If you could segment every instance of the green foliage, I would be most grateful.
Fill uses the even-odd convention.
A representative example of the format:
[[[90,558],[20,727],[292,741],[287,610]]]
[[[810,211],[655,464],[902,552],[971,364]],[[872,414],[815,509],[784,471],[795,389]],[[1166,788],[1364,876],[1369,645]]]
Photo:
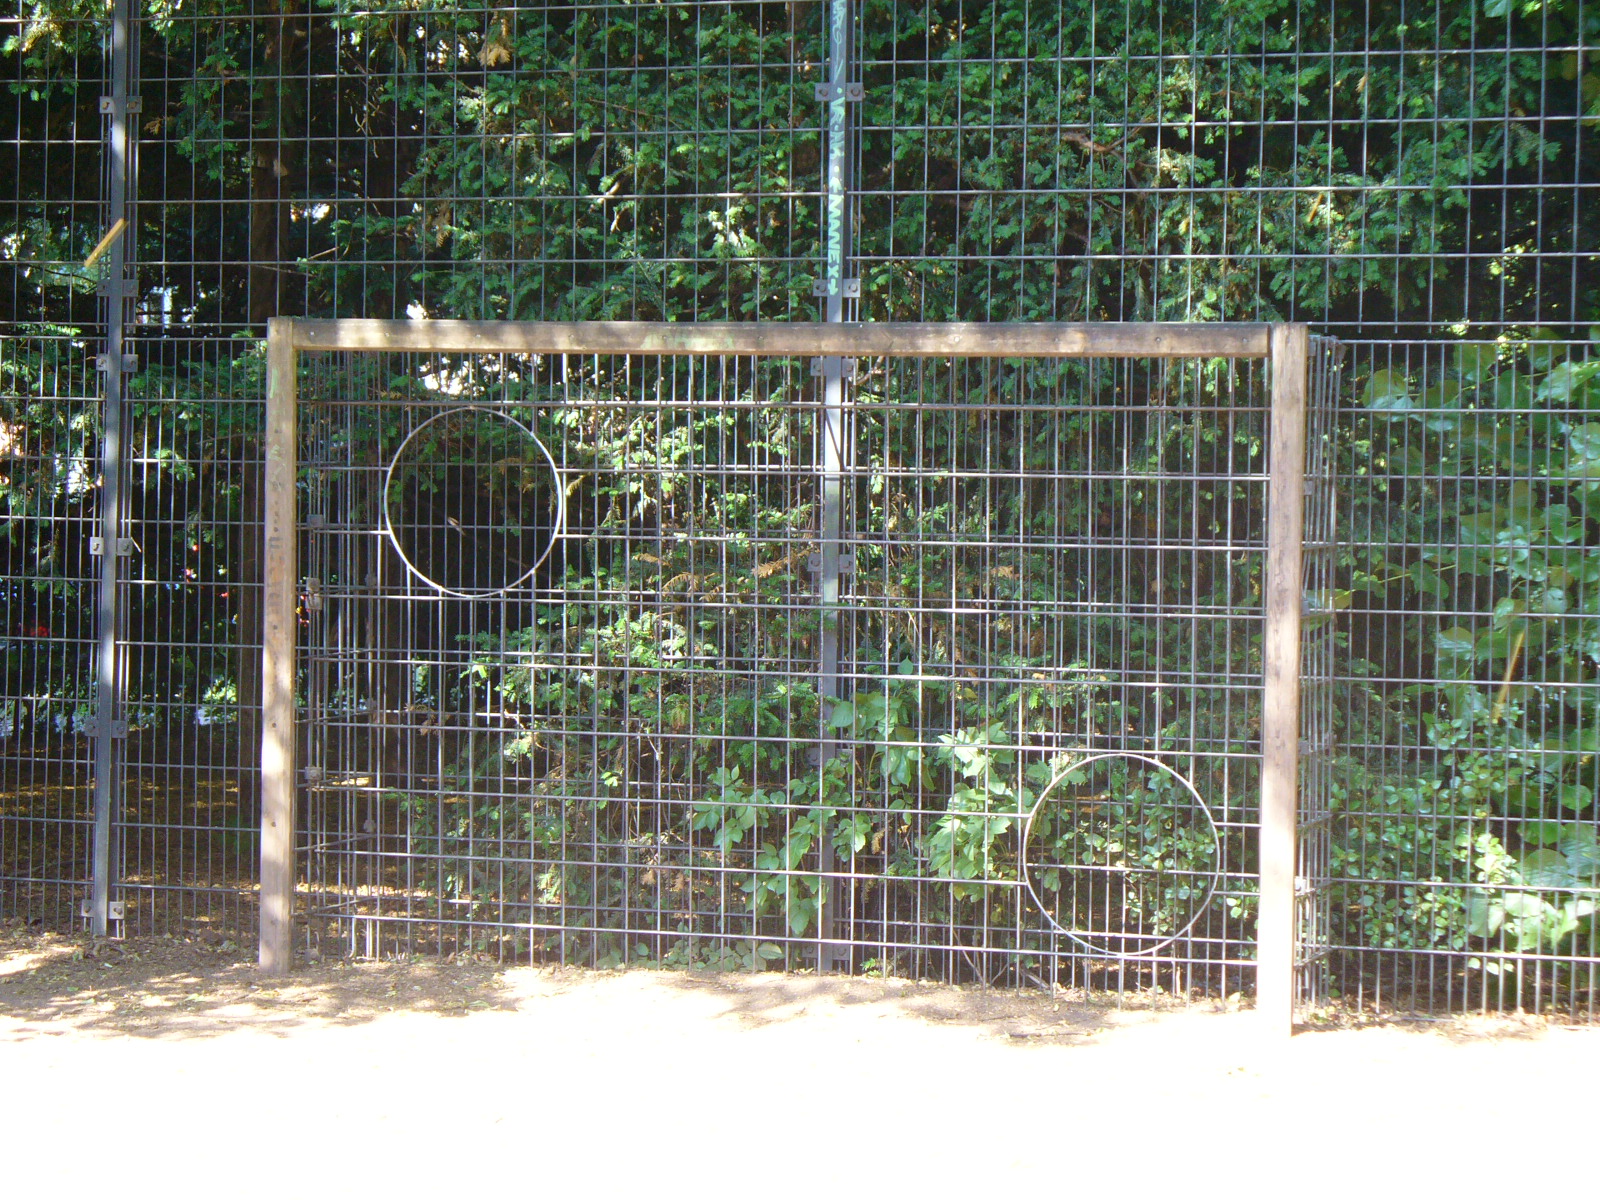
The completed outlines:
[[[875,455],[852,500],[862,529],[854,586],[865,610],[851,614],[852,696],[820,696],[814,665],[825,620],[801,577],[814,518],[812,409],[788,403],[782,375],[750,383],[757,406],[654,408],[603,400],[617,382],[596,374],[567,379],[591,404],[546,405],[534,380],[504,385],[530,407],[513,410],[564,449],[574,505],[595,535],[566,566],[565,603],[536,603],[527,625],[481,637],[459,678],[429,677],[429,701],[459,710],[470,692],[520,730],[462,748],[440,790],[457,799],[407,798],[404,810],[433,870],[424,882],[452,904],[502,918],[601,923],[637,904],[641,868],[654,880],[665,942],[647,952],[666,960],[779,962],[756,949],[726,956],[731,898],[752,947],[816,934],[827,858],[868,890],[916,896],[923,920],[1038,925],[1019,909],[1022,865],[1022,824],[1060,768],[1039,750],[1070,730],[1118,729],[1177,748],[1196,738],[1246,752],[1255,715],[1250,699],[1233,702],[1234,730],[1191,688],[1144,697],[1092,663],[1116,661],[1135,645],[1134,668],[1224,674],[1259,672],[1259,647],[1166,615],[1129,622],[1070,610],[1079,593],[1192,589],[1217,612],[1246,612],[1259,602],[1259,560],[1214,572],[1183,556],[1122,558],[1106,550],[1047,550],[1063,527],[1100,526],[1134,512],[1150,528],[1221,530],[1246,493],[1221,480],[1198,489],[1159,487],[1162,469],[1190,472],[1259,459],[1259,429],[1235,413],[1226,423],[1185,402],[1222,386],[1216,376],[1172,370],[1172,405],[1158,415],[1071,410],[1049,398],[1100,384],[1076,367],[1038,366],[1039,380],[978,380],[969,409],[948,422],[901,402],[886,380],[863,379],[857,436]],[[1198,881],[1224,866],[1213,830],[1186,823],[1187,802],[1168,775],[1124,776],[1113,783],[1127,798],[1084,824],[1052,806],[1036,833],[1040,852],[1058,863],[1157,877],[1110,915],[1062,900],[1059,868],[1042,886],[1066,922],[1133,921],[1156,934],[1178,932],[1204,899]],[[995,439],[1019,446],[1026,471],[986,480],[981,471]],[[639,948],[602,929],[578,939],[600,957],[633,962]],[[1004,616],[933,612],[929,598],[989,596]],[[1109,483],[1064,494],[1047,482],[1067,468],[1102,472]],[[1248,870],[1250,839],[1230,832],[1226,860]],[[993,662],[1006,685],[978,682],[966,663]],[[931,366],[922,377],[931,389],[959,386]],[[1226,919],[1248,923],[1252,905],[1238,901]],[[654,532],[640,541],[620,536],[644,521]],[[537,828],[510,797],[531,797]],[[448,461],[452,445],[441,441],[429,460]],[[1215,802],[1225,780],[1203,778]],[[905,460],[940,465],[909,474]]]
[[[867,314],[875,318],[1339,319],[1369,309],[1503,320],[1564,310],[1571,289],[1530,252],[1573,219],[1565,194],[1512,188],[1497,201],[1476,198],[1469,184],[1537,182],[1578,169],[1578,142],[1600,119],[1600,83],[1591,57],[1526,52],[1593,42],[1597,18],[1569,3],[1454,5],[1427,11],[1386,1],[1349,14],[1292,0],[1244,0],[1189,9],[1143,0],[1113,6],[866,2],[860,12],[862,75],[859,248]],[[211,261],[251,242],[257,148],[277,148],[294,242],[268,251],[296,273],[287,306],[319,315],[400,315],[414,302],[441,316],[785,319],[812,311],[823,159],[815,84],[823,53],[821,6],[645,4],[598,9],[554,5],[469,11],[436,2],[315,0],[281,23],[257,20],[240,0],[211,0],[196,11],[166,2],[146,5],[143,44],[150,76],[171,81],[143,118],[172,159],[147,202],[176,206],[170,219],[140,222],[149,261]],[[98,92],[77,85],[104,29],[101,9],[78,0],[37,4],[2,47],[19,97],[91,106]],[[245,272],[180,282],[175,309],[230,328],[252,320]],[[73,227],[68,206],[24,213],[36,249],[13,258],[81,259],[94,233]],[[363,147],[352,155],[310,138],[312,117]],[[1538,119],[1570,93],[1575,122]],[[66,179],[50,179],[37,195],[73,195]],[[280,72],[307,82],[279,96]],[[1462,266],[1469,252],[1494,270]]]
[[[1438,766],[1407,781],[1380,784],[1356,765],[1348,766],[1345,825],[1335,864],[1343,873],[1391,883],[1354,885],[1346,897],[1347,917],[1362,945],[1482,949],[1472,963],[1495,973],[1514,969],[1516,954],[1593,945],[1597,879],[1591,852],[1597,833],[1593,681],[1600,661],[1600,553],[1596,552],[1593,517],[1600,474],[1589,467],[1600,452],[1590,414],[1600,403],[1596,364],[1569,357],[1545,330],[1492,346],[1460,345],[1436,377],[1418,381],[1393,368],[1372,372],[1361,395],[1374,416],[1373,467],[1399,480],[1406,508],[1426,517],[1433,531],[1405,561],[1354,558],[1357,577],[1373,590],[1401,583],[1418,603],[1440,613],[1416,651],[1430,656],[1434,682],[1409,686],[1420,733]]]

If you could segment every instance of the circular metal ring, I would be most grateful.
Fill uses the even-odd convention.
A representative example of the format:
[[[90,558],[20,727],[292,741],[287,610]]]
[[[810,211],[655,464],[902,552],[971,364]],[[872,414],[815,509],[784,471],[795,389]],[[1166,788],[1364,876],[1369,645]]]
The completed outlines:
[[[1163,761],[1148,755],[1129,751],[1105,751],[1093,753],[1059,770],[1050,780],[1031,809],[1024,825],[1021,847],[1021,874],[1025,887],[1044,918],[1057,931],[1079,945],[1097,954],[1120,958],[1134,958],[1154,954],[1188,935],[1210,904],[1216,892],[1221,856],[1221,840],[1213,814],[1190,781]],[[1051,791],[1070,774],[1094,763],[1113,759],[1131,759],[1166,772],[1181,783],[1191,796],[1210,829],[1214,855],[1214,867],[1207,875],[1205,892],[1187,923],[1160,941],[1133,951],[1111,949],[1088,940],[1088,935],[1066,927],[1056,920],[1034,883],[1028,853],[1036,820],[1050,796]],[[1125,938],[1143,936],[1128,933]]]
[[[383,484],[383,531],[403,563],[412,574],[442,594],[460,598],[481,599],[504,595],[525,583],[550,556],[557,541],[564,536],[566,515],[565,490],[561,485],[561,473],[551,452],[531,429],[509,414],[481,405],[464,405],[441,411],[423,421],[407,434],[395,451],[385,472]],[[400,461],[410,444],[433,423],[449,418],[457,418],[471,413],[482,413],[503,421],[527,437],[543,456],[551,474],[556,497],[556,514],[549,538],[535,561],[514,580],[494,588],[467,590],[446,587],[418,567],[407,553],[397,533],[390,508],[390,495]]]

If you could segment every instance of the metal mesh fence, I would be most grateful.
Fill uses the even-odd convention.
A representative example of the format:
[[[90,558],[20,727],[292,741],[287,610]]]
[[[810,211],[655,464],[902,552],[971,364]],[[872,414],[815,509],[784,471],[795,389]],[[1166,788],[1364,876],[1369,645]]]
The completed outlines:
[[[216,342],[172,336],[138,340],[142,370],[130,381],[126,500],[131,541],[119,578],[121,705],[129,733],[119,746],[123,775],[115,852],[127,931],[151,932],[199,924],[237,936],[250,934],[259,842],[259,645],[261,415],[258,406],[238,400],[263,386],[259,361]]]
[[[843,318],[910,320],[1304,320],[1346,342],[1340,412],[1320,442],[1337,477],[1336,547],[1309,591],[1328,595],[1334,743],[1320,767],[1336,800],[1327,870],[1331,986],[1354,1002],[1439,1011],[1527,1007],[1590,1018],[1596,1005],[1593,524],[1597,198],[1595,130],[1600,11],[1589,1],[1347,4],[1309,0],[1213,5],[1154,2],[509,4],[230,2],[17,5],[0,15],[5,227],[0,233],[6,555],[4,800],[0,820],[8,912],[58,921],[88,884],[97,781],[131,929],[205,916],[249,934],[254,778],[254,507],[262,323],[269,315],[810,320],[837,260]],[[91,536],[131,538],[109,615],[122,670],[113,714],[96,708],[101,562],[86,549]],[[116,331],[139,361],[111,405],[129,431],[114,463],[93,450],[109,387],[94,361]],[[836,17],[842,18],[847,124],[832,131]],[[835,143],[846,147],[835,248],[826,205]],[[125,489],[103,529],[105,479]],[[118,120],[135,136],[132,152],[112,153]],[[88,266],[119,215],[132,221]]]
[[[90,878],[93,801],[93,614],[84,607],[97,576],[90,541],[96,535],[97,395],[84,344],[68,337],[12,337],[0,339],[0,432],[10,499],[3,602],[5,670],[0,715],[4,800],[0,807],[0,890],[7,911],[66,926],[76,921],[75,906]]]
[[[805,965],[992,982],[1161,987],[1184,995],[1238,991],[1252,962],[1260,769],[1268,416],[1262,366],[1217,360],[851,359],[837,426],[829,420],[823,357],[436,356],[378,351],[308,357],[299,427],[304,578],[300,754],[311,938],[364,954],[463,949],[594,964]],[[830,484],[839,492],[838,536],[821,532]],[[1305,729],[1326,741],[1328,709],[1310,706]],[[1326,806],[1309,771],[1308,811]]]

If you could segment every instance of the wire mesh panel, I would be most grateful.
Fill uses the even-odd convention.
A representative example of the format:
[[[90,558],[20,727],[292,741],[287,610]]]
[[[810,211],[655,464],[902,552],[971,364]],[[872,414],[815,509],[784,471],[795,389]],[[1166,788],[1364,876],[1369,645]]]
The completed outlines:
[[[4,591],[0,595],[0,642],[5,648],[0,698],[0,912],[54,925],[71,923],[89,877],[94,805],[93,745],[95,625],[93,599],[98,570],[98,407],[92,358],[81,340],[62,335],[0,338],[0,483],[6,502]]]
[[[0,685],[0,915],[58,927],[72,926],[90,876],[95,805],[95,590],[99,569],[101,391],[95,368],[98,273],[83,262],[96,242],[103,197],[100,97],[105,68],[95,22],[64,17],[42,38],[37,16],[18,4],[0,10],[0,113],[8,128],[0,149],[0,329],[0,638],[4,661]]]
[[[220,345],[135,327],[139,369],[127,384],[131,410],[125,422],[124,548],[117,597],[121,713],[127,736],[119,739],[115,866],[126,931],[140,934],[203,926],[237,937],[252,929],[259,840],[259,645],[261,413],[246,397],[262,388],[262,359],[258,347]]]
[[[1592,349],[1547,338],[1524,344],[1469,344],[1428,352],[1358,349],[1351,368],[1363,382],[1343,414],[1338,479],[1351,493],[1349,649],[1368,668],[1340,685],[1337,716],[1346,750],[1334,844],[1335,944],[1348,996],[1423,1011],[1533,1011],[1593,1020],[1596,1013],[1600,812],[1596,809],[1594,684],[1597,557],[1593,534],[1596,459]]]
[[[1265,364],[1231,359],[916,357],[811,358],[803,355],[449,354],[307,352],[299,421],[301,794],[311,936],[366,955],[428,947],[602,964],[818,965],[936,978],[1203,991],[1239,990],[1254,962],[1270,394]],[[849,380],[840,421],[830,418],[828,372]],[[836,490],[838,533],[825,515]]]
[[[1335,413],[1346,350],[1335,338],[1313,338],[1310,365],[1310,400],[1307,423],[1304,541],[1304,595],[1300,732],[1300,775],[1297,820],[1297,982],[1299,1002],[1313,1008],[1327,1003],[1332,987],[1333,908],[1332,857],[1336,767],[1340,729],[1336,677],[1340,640],[1336,616],[1351,605],[1350,591],[1338,587],[1338,521]]]
[[[727,3],[557,2],[469,4],[380,0],[368,5],[292,4],[239,13],[231,2],[204,0],[151,16],[143,80],[143,171],[158,186],[143,239],[147,304],[183,323],[226,336],[280,315],[399,317],[407,314],[530,318],[781,319],[810,312],[809,287],[818,270],[821,111],[813,94],[822,42],[822,5],[779,0]]]
[[[908,361],[869,363],[856,388],[858,518],[855,569],[849,585],[852,734],[870,744],[842,765],[848,792],[865,800],[885,856],[856,903],[887,954],[915,957],[945,946],[953,974],[1089,982],[1223,988],[1245,955],[1259,776],[1266,399],[1260,366],[1090,359],[1082,362]]]
[[[652,958],[716,953],[752,939],[771,900],[741,906],[750,877],[710,844],[715,780],[768,779],[753,765],[775,751],[798,779],[819,724],[815,653],[818,619],[806,600],[815,501],[816,403],[807,362],[781,359],[430,360],[386,355],[313,360],[301,453],[310,473],[306,498],[306,798],[315,911],[350,917],[341,927],[365,953],[397,945],[496,946],[579,961],[617,961],[647,944]]]

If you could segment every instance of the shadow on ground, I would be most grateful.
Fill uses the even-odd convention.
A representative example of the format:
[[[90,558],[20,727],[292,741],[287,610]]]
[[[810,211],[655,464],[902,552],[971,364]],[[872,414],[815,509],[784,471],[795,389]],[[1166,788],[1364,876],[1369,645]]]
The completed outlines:
[[[302,967],[287,978],[266,978],[255,967],[253,948],[199,938],[156,937],[109,941],[32,930],[0,925],[0,1040],[74,1031],[143,1037],[207,1036],[250,1026],[281,1034],[308,1023],[358,1024],[400,1010],[459,1016],[487,1009],[515,1009],[519,999],[498,984],[503,972],[492,965],[467,962],[326,963]]]
[[[925,1027],[964,1027],[987,1039],[1014,1046],[1081,1045],[1158,1020],[1184,1027],[1231,1007],[1208,1000],[1187,1004],[1171,996],[993,990],[900,980],[635,969],[626,972],[519,967],[465,958],[374,962],[327,961],[300,965],[289,977],[267,978],[256,969],[253,948],[212,935],[147,937],[109,941],[0,922],[0,1043],[51,1037],[205,1038],[246,1030],[284,1037],[302,1028],[363,1025],[397,1014],[426,1014],[451,1020],[479,1013],[538,1013],[560,1023],[578,1009],[630,1027],[664,1020],[669,1007],[677,1020],[704,1022],[721,1029],[760,1031],[821,1019],[830,1029],[860,1039],[875,1036],[875,1028],[908,1022]],[[1544,1019],[1519,1015],[1413,1023],[1353,1012],[1321,1021],[1311,1027],[1342,1031],[1372,1025],[1417,1027],[1452,1042],[1539,1038],[1550,1028]]]
[[[984,1033],[1013,1044],[1074,1043],[1134,1017],[1183,1007],[1168,997],[1115,999],[1079,994],[1019,993],[894,980],[640,970],[619,972],[517,967],[463,959],[380,962],[329,962],[301,965],[287,978],[268,978],[257,971],[252,948],[221,939],[165,936],[111,941],[38,930],[14,923],[0,925],[0,1041],[75,1033],[144,1038],[207,1037],[249,1028],[283,1036],[308,1025],[355,1025],[401,1012],[460,1017],[483,1011],[515,1012],[581,989],[621,1008],[648,1006],[652,998],[688,1001],[699,1017],[738,1028],[761,1029],[804,1019],[824,1009],[849,1018],[892,1014],[932,1025],[981,1027]]]

